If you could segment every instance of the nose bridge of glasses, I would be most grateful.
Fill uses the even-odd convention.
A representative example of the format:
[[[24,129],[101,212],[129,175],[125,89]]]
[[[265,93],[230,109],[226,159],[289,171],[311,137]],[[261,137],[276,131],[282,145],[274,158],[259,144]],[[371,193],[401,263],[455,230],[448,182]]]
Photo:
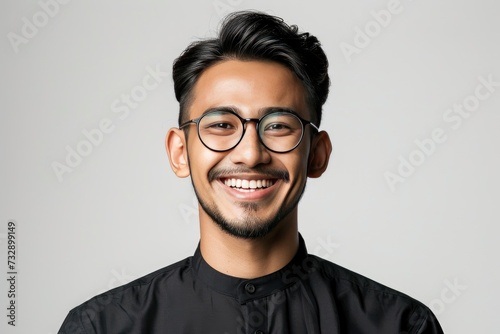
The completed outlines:
[[[243,129],[246,130],[247,124],[250,122],[254,122],[256,130],[258,129],[258,126],[260,122],[260,119],[254,118],[240,118],[243,124]]]
[[[243,140],[246,134],[248,123],[252,122],[255,123],[255,134],[259,141],[263,140],[260,137],[260,133],[259,129],[260,119],[254,118],[240,118],[242,122],[243,126],[243,129],[241,133],[241,139],[239,140]]]

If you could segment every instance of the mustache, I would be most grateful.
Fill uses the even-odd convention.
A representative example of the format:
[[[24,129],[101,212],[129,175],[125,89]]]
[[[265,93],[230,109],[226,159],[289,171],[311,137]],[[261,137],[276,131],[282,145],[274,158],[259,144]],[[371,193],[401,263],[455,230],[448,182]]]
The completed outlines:
[[[210,182],[217,179],[227,176],[231,175],[244,174],[259,174],[266,178],[275,178],[284,180],[286,182],[290,181],[290,177],[288,171],[279,169],[258,167],[253,168],[239,167],[234,168],[214,168],[209,171],[208,175],[208,179]]]

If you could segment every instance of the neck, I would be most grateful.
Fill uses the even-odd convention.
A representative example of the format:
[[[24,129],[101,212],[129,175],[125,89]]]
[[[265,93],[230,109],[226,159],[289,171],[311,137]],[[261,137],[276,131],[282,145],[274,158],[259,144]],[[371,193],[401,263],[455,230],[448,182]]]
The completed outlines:
[[[289,263],[296,253],[298,248],[297,210],[295,209],[272,231],[267,235],[261,238],[253,239],[244,239],[233,236],[224,231],[209,218],[203,210],[200,210],[200,247],[201,253],[204,259],[211,267],[220,272],[230,276],[249,279],[263,276],[274,272],[282,268]]]

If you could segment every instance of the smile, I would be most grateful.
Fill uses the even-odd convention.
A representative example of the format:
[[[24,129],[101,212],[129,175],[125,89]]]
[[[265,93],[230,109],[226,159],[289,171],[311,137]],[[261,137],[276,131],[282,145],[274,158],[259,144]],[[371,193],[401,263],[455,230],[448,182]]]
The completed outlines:
[[[251,190],[249,191],[260,189],[271,187],[275,182],[274,180],[265,179],[261,180],[251,180],[231,178],[228,178],[223,180],[224,184],[232,188],[244,190]]]

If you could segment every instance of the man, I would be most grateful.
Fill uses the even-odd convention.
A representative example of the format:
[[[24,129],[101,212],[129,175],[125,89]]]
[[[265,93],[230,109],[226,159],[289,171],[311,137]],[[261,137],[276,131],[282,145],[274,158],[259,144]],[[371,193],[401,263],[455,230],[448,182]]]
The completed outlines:
[[[329,82],[327,59],[316,38],[284,23],[281,19],[256,12],[241,12],[230,15],[225,21],[217,38],[192,43],[174,63],[173,72],[176,97],[180,104],[179,127],[170,130],[166,137],[166,146],[172,169],[178,177],[190,177],[199,202],[200,244],[193,256],[94,298],[71,311],[59,333],[313,333],[420,334],[443,333],[431,311],[418,301],[320,258],[307,254],[305,244],[298,232],[297,207],[308,177],[320,177],[327,167],[332,146],[328,134],[319,130],[322,106],[328,96]]]

